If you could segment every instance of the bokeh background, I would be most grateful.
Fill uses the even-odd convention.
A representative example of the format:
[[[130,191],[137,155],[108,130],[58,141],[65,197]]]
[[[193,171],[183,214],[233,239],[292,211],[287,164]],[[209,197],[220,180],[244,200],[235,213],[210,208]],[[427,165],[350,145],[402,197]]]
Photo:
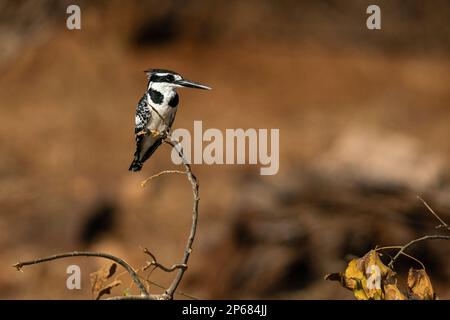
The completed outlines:
[[[382,31],[369,31],[366,27],[366,7],[374,1],[296,1],[292,0],[166,1],[75,1],[81,8],[82,30],[72,32],[66,28],[66,7],[74,1],[0,1],[0,299],[91,299],[89,275],[106,262],[98,259],[76,258],[25,268],[22,274],[10,267],[17,261],[73,250],[105,251],[120,256],[137,268],[148,260],[139,247],[148,247],[165,266],[180,261],[190,225],[191,191],[187,181],[178,176],[163,176],[143,190],[139,183],[148,176],[173,166],[168,146],[161,147],[138,174],[127,171],[134,149],[134,109],[146,86],[145,68],[168,68],[213,87],[213,91],[180,90],[181,101],[174,127],[192,129],[194,120],[202,120],[204,128],[280,128],[280,172],[274,176],[259,176],[259,166],[239,165],[194,165],[194,170],[199,179],[201,196],[199,228],[189,268],[179,290],[198,298],[352,299],[352,294],[335,283],[322,280],[325,274],[344,270],[349,257],[360,256],[377,245],[398,245],[425,234],[435,233],[436,221],[416,198],[419,194],[445,219],[450,222],[450,87],[450,3],[446,1],[375,1],[382,9]],[[450,244],[445,242],[426,242],[410,251],[426,265],[439,298],[450,299]],[[66,267],[72,263],[82,267],[82,290],[66,290]],[[172,276],[155,271],[150,280],[165,287]],[[132,282],[122,274],[123,285],[112,292],[120,295]],[[414,262],[402,258],[397,271],[405,272]],[[150,290],[157,294],[163,290],[152,284]]]

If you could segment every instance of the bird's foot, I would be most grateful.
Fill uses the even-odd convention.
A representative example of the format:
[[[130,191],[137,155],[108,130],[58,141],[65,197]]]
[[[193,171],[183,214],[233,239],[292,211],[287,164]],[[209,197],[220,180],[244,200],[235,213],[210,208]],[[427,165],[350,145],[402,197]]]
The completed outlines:
[[[157,130],[149,130],[149,134],[150,133],[152,137],[157,137],[163,134],[160,133],[162,132],[160,132]]]
[[[150,132],[148,129],[143,129],[145,130],[142,130],[137,133],[136,132],[136,136],[148,135]]]
[[[135,134],[137,135],[135,136],[146,136],[151,135],[153,137],[158,137],[162,135],[162,133],[160,131],[152,129],[144,129]]]

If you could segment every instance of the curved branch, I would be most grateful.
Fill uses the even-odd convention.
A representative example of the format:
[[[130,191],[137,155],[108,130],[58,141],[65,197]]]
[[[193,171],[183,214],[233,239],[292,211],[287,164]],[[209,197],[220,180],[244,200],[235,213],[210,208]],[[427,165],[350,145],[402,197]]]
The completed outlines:
[[[423,269],[426,269],[424,264],[418,259],[404,252],[401,252],[402,255],[409,258],[409,259],[413,260],[422,266]],[[389,250],[394,249],[400,249],[403,247],[401,246],[386,246],[384,247],[380,247],[375,249],[375,251]],[[391,261],[393,260],[392,256],[388,255]]]
[[[136,285],[140,291],[142,296],[148,297],[149,295],[144,285],[140,280],[138,275],[130,265],[122,259],[121,259],[110,254],[105,253],[83,252],[74,251],[66,253],[58,254],[47,257],[29,261],[19,262],[13,265],[19,272],[25,266],[37,264],[54,260],[66,258],[71,257],[81,256],[92,257],[98,257],[108,259],[114,261],[124,267],[129,274]]]
[[[419,242],[427,240],[450,240],[450,236],[440,235],[428,235],[411,241],[400,248],[400,249],[392,259],[389,264],[388,266],[392,269],[393,265],[400,255],[404,253],[404,251],[410,247],[411,246]]]
[[[153,179],[161,176],[167,174],[186,174],[186,172],[177,170],[165,170],[153,175],[141,182],[141,187],[145,187],[148,182]]]
[[[164,296],[162,295],[150,295],[146,296],[140,295],[131,295],[129,296],[114,296],[103,300],[164,300]]]
[[[421,242],[427,240],[450,240],[450,236],[442,235],[427,235],[420,238],[416,239],[415,239],[404,245],[397,247],[400,249],[394,257],[393,257],[388,265],[392,269],[395,262],[399,257],[402,254],[407,255],[403,252],[411,246],[419,242]],[[450,230],[450,228],[448,224],[441,218],[439,216],[428,204],[426,201],[419,196],[416,197],[422,202],[422,203],[440,223],[436,228],[444,228],[448,230]]]
[[[185,173],[191,185],[193,197],[192,218],[191,227],[184,253],[181,263],[175,264],[170,268],[166,268],[157,262],[155,257],[146,249],[143,251],[152,257],[153,261],[144,268],[148,268],[152,265],[161,269],[166,272],[172,272],[178,269],[178,271],[174,279],[169,287],[161,297],[163,299],[172,299],[182,279],[184,274],[188,267],[188,261],[192,251],[192,247],[196,232],[198,220],[198,210],[200,197],[199,196],[199,185],[196,176],[192,173],[191,166],[184,156],[184,152],[181,144],[177,141],[172,139],[170,127],[168,126],[166,132],[161,132],[160,135],[164,140],[163,141],[171,146],[178,154],[182,160],[182,163],[185,168],[185,172],[173,170],[167,170],[152,176],[143,181],[140,185],[145,186],[148,181],[163,174],[170,173]],[[157,110],[152,107],[155,112],[164,120]]]
[[[175,264],[171,266],[173,267],[168,268],[161,264],[157,261],[155,256],[146,248],[144,248],[144,253],[148,254],[152,259],[152,261],[148,263],[147,264],[147,265],[143,267],[143,271],[147,270],[149,267],[153,266],[162,270],[168,273],[175,271],[177,269],[182,269],[182,268],[186,269],[188,265],[184,264]]]
[[[419,196],[417,196],[417,197],[429,211],[440,223],[437,227],[436,225],[436,229],[443,228],[448,230],[449,232],[450,230],[450,226],[434,211],[428,204],[424,199]]]
[[[179,285],[187,268],[187,264],[192,251],[192,247],[196,232],[198,219],[199,195],[199,186],[197,178],[192,172],[189,162],[185,159],[183,149],[180,143],[172,139],[170,135],[170,127],[167,125],[167,131],[160,133],[164,142],[172,146],[177,152],[180,157],[185,168],[185,172],[174,170],[167,170],[152,176],[144,181],[142,184],[143,187],[149,181],[164,174],[169,174],[173,173],[182,174],[186,174],[191,185],[193,197],[192,220],[190,231],[181,263],[175,264],[169,268],[165,267],[157,262],[155,257],[146,249],[144,251],[152,257],[153,261],[148,264],[144,269],[153,266],[157,267],[166,272],[171,272],[178,270],[177,274],[169,287],[164,294],[158,295],[150,295],[145,287],[139,278],[139,276],[129,264],[123,260],[112,255],[104,253],[82,252],[75,251],[51,256],[34,260],[16,263],[14,266],[19,272],[24,266],[36,264],[69,257],[81,256],[98,257],[105,258],[116,262],[126,269],[133,281],[141,292],[141,296],[123,296],[110,298],[110,300],[171,300]],[[161,115],[152,107],[161,118]]]
[[[182,160],[188,179],[191,185],[193,196],[192,219],[191,227],[184,254],[181,263],[178,265],[186,266],[182,268],[178,268],[178,271],[173,281],[169,287],[166,291],[167,296],[172,299],[174,293],[179,285],[186,270],[189,257],[192,251],[192,246],[195,236],[197,227],[198,217],[198,210],[200,197],[199,196],[199,187],[198,180],[192,172],[191,167],[189,163],[185,158],[183,154],[183,150],[182,146],[178,142],[174,140],[168,135],[164,141],[175,149]]]

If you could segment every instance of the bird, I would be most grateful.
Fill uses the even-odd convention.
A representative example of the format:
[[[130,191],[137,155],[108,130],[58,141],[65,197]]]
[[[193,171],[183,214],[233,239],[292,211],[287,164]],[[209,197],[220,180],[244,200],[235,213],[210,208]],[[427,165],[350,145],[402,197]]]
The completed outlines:
[[[176,89],[184,87],[208,90],[212,89],[207,86],[184,78],[178,73],[170,70],[162,69],[150,69],[145,71],[148,78],[147,88],[144,94],[137,104],[135,118],[135,130],[136,150],[134,154],[134,158],[128,170],[135,172],[141,170],[145,161],[149,159],[163,141],[163,133],[171,129],[173,123],[176,115],[179,99]]]

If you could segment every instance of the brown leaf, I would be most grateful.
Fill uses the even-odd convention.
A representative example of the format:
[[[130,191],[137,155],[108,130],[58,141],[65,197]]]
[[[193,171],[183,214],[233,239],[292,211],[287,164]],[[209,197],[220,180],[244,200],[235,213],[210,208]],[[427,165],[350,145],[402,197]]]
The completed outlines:
[[[362,282],[364,278],[364,274],[363,273],[358,267],[358,260],[354,259],[349,262],[349,263],[345,271],[344,276],[344,285],[351,290],[359,289]]]
[[[407,300],[406,296],[399,290],[396,284],[385,284],[384,287],[384,300]]]
[[[384,299],[384,293],[382,289],[382,285],[386,279],[393,276],[394,272],[383,263],[380,258],[378,254],[375,250],[371,250],[362,258],[358,260],[359,268],[364,272],[365,280],[363,283],[363,287],[366,294],[369,299],[373,299],[377,300]]]
[[[106,288],[106,284],[108,280],[111,276],[113,276],[116,271],[117,267],[117,263],[112,262],[105,265],[97,271],[90,274],[91,290],[94,295],[97,296],[102,289]]]
[[[342,280],[343,274],[341,273],[333,273],[325,275],[324,279],[326,280],[333,281],[337,281],[342,282]]]
[[[363,274],[357,267],[357,260],[353,258],[349,263],[344,273],[334,273],[326,275],[325,278],[326,280],[335,281],[339,281],[342,286],[352,291],[358,300],[367,300],[367,297],[363,289],[362,282],[364,278]]]
[[[408,291],[412,299],[425,300],[435,300],[435,294],[432,286],[431,281],[424,269],[415,269],[411,268],[408,273],[407,286],[408,284]]]
[[[350,261],[344,273],[335,273],[327,275],[324,279],[335,281],[340,281],[345,288],[352,290],[355,296],[359,300],[378,299],[385,299],[384,294],[383,285],[386,279],[391,278],[396,274],[382,262],[378,254],[375,250],[372,250],[359,259],[354,259]],[[393,296],[394,287],[389,286],[390,295]],[[401,297],[400,292],[395,295],[399,298]]]
[[[114,281],[108,284],[99,290],[96,295],[95,300],[99,300],[102,296],[106,294],[110,294],[111,293],[111,289],[117,286],[121,285],[122,282],[119,280],[114,280]]]

